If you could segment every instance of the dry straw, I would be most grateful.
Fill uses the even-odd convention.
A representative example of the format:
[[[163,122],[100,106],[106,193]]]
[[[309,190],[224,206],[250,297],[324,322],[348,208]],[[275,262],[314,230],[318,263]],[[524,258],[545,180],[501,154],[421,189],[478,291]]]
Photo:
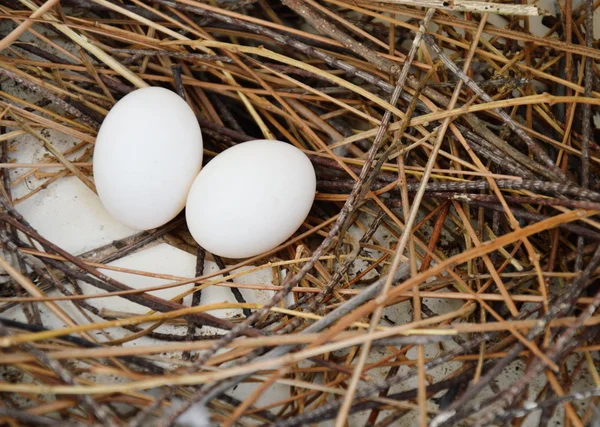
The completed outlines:
[[[0,124],[0,215],[1,267],[7,279],[0,301],[0,425],[38,425],[169,426],[190,407],[208,408],[216,425],[302,426],[332,420],[335,425],[516,425],[535,412],[540,426],[562,418],[565,425],[585,426],[595,418],[600,380],[598,369],[600,230],[600,148],[592,117],[600,112],[598,43],[593,37],[593,13],[599,2],[556,1],[556,10],[546,12],[532,2],[372,0],[246,0],[240,1],[142,0],[0,0]],[[32,197],[43,197],[48,185],[73,175],[94,192],[91,157],[96,132],[110,107],[128,92],[149,85],[174,89],[192,106],[202,127],[208,159],[234,144],[263,137],[285,140],[307,152],[316,169],[319,189],[313,211],[295,236],[268,253],[246,260],[222,260],[196,246],[187,236],[183,219],[75,257],[46,239],[19,212],[19,204]],[[158,242],[166,242],[198,257],[196,277],[190,278],[107,265]],[[102,273],[101,269],[170,280],[170,284],[137,291]],[[143,316],[97,308],[97,297],[126,298],[149,309]],[[14,152],[23,149],[23,136],[31,137],[48,151],[48,158],[31,163],[14,163]],[[228,287],[238,302],[203,304],[202,289]],[[194,288],[169,301],[145,293],[192,283]],[[66,151],[58,150],[44,130],[72,137],[78,142]],[[274,272],[271,284],[239,281],[261,269]],[[272,291],[269,302],[246,302],[240,291]],[[13,189],[36,177],[40,185],[19,198],[12,198]],[[290,392],[266,403],[259,398],[276,384]],[[66,327],[50,330],[39,310],[42,306]],[[533,35],[531,19],[542,19],[549,31],[543,36]],[[242,318],[219,318],[216,312],[223,309],[243,311]],[[10,84],[39,96],[22,99],[7,88]],[[85,281],[103,292],[86,296],[77,284]],[[241,382],[252,386],[240,399],[231,395]],[[221,271],[206,274],[203,260],[214,261]],[[523,374],[508,380],[502,374],[518,367]],[[9,315],[20,309],[28,322],[17,322]],[[125,345],[145,337],[156,340],[151,344]],[[74,307],[89,320],[83,323],[73,318]],[[193,293],[192,307],[181,304],[183,296]],[[122,339],[110,337],[115,327],[125,332]]]

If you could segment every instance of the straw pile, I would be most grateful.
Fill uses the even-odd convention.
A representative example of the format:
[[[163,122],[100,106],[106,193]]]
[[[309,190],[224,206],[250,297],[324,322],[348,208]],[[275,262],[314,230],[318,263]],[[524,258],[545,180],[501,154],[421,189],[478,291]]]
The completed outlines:
[[[382,0],[243,0],[230,2],[185,0],[1,0],[0,83],[23,89],[29,96],[0,91],[2,164],[0,266],[4,271],[0,328],[0,425],[42,425],[169,426],[183,413],[191,425],[202,425],[207,411],[214,424],[298,426],[330,421],[336,425],[519,425],[524,420],[546,425],[554,418],[573,426],[584,426],[598,416],[594,405],[600,395],[598,328],[600,292],[596,279],[600,260],[599,148],[593,117],[600,103],[598,42],[593,39],[592,13],[599,2],[558,1],[552,15],[524,2]],[[318,194],[312,212],[295,237],[268,254],[239,262],[219,259],[187,242],[199,261],[191,307],[136,291],[97,270],[158,241],[176,241],[187,229],[182,217],[159,229],[76,256],[47,240],[19,213],[19,204],[71,175],[92,187],[91,155],[96,132],[111,105],[130,91],[150,85],[167,87],[183,95],[196,112],[204,133],[206,159],[237,143],[258,138],[276,138],[293,144],[309,154],[318,175]],[[100,311],[78,286],[81,282],[147,307],[142,317]],[[11,164],[24,136],[36,139],[50,155],[44,164]],[[274,270],[272,283],[252,287],[238,282],[243,266]],[[236,303],[202,304],[201,288],[227,285],[237,297]],[[242,300],[238,288],[273,291],[268,304]],[[62,152],[43,133],[48,130],[77,139],[76,145]],[[41,182],[29,194],[13,199],[11,190],[33,175]],[[245,309],[242,318],[220,318],[210,313],[222,308]],[[50,330],[38,314],[44,308],[65,326]],[[544,38],[530,33],[530,20],[541,20],[550,29]],[[203,272],[203,259],[218,262],[223,278]],[[286,391],[267,404],[258,399],[274,387]],[[6,313],[22,309],[28,322],[17,322]],[[117,329],[127,333],[119,340],[98,333]],[[248,390],[242,398],[231,394],[242,384]],[[87,316],[86,322],[72,318],[73,308]],[[124,345],[150,337],[154,344]]]

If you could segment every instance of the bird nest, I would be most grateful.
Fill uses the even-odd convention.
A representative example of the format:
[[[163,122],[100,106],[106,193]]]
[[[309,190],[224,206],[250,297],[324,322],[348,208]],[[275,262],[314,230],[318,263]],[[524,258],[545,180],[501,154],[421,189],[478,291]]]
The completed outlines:
[[[0,308],[0,425],[202,426],[411,425],[587,425],[599,416],[594,407],[600,394],[598,327],[600,298],[597,276],[600,259],[600,149],[594,118],[600,104],[598,41],[593,37],[595,1],[545,2],[549,10],[517,2],[382,0],[255,0],[202,2],[195,0],[0,0],[0,127],[2,179],[0,197],[2,290]],[[127,93],[146,86],[163,86],[183,95],[197,116],[203,132],[205,162],[232,145],[255,139],[280,139],[305,151],[317,172],[317,194],[311,213],[294,236],[272,251],[244,260],[220,259],[191,240],[183,215],[155,230],[139,233],[118,226],[102,209],[94,192],[91,162],[95,136],[110,107]]]

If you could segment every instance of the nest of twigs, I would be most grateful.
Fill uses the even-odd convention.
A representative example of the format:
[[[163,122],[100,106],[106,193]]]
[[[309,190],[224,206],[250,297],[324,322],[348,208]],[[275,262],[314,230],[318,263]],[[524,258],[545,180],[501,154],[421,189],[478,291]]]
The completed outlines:
[[[600,111],[599,58],[592,17],[597,2],[549,2],[552,11],[514,2],[383,0],[257,0],[200,2],[195,0],[0,0],[0,130],[2,174],[0,200],[2,291],[0,307],[0,425],[99,425],[110,426],[227,425],[443,426],[462,425],[588,425],[600,416],[595,407],[600,391],[598,328],[600,297],[597,276],[600,259],[600,149],[593,116]],[[182,94],[195,111],[204,135],[206,161],[230,146],[253,139],[275,138],[302,148],[314,163],[319,189],[311,214],[293,238],[269,253],[246,260],[222,260],[198,247],[189,237],[183,215],[158,230],[132,235],[99,248],[79,241],[89,251],[66,250],[33,225],[26,203],[43,198],[66,179],[82,181],[93,196],[92,155],[95,134],[111,106],[131,90],[150,85],[167,87]],[[195,277],[175,277],[164,272],[111,265],[158,243],[166,243],[194,257]],[[170,281],[160,288],[176,289],[172,300],[135,289],[106,273],[112,271]],[[144,308],[136,314],[99,307],[98,294],[108,301],[127,300]],[[232,294],[228,302],[210,303],[203,299],[215,287]],[[21,153],[37,145],[39,157],[23,162]],[[257,284],[247,277],[264,270],[269,278]],[[56,142],[62,137],[72,142],[68,148]]]

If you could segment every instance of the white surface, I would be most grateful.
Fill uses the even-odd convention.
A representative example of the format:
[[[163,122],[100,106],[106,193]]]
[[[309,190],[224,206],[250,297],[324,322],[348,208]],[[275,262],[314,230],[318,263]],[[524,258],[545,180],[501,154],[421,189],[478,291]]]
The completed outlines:
[[[177,423],[182,427],[209,427],[212,425],[210,421],[210,414],[208,410],[205,406],[199,405],[193,405],[189,410],[185,412],[177,419]]]
[[[308,214],[313,203],[316,187],[316,178],[312,164],[305,154],[291,145],[279,141],[257,140],[243,143],[230,148],[219,154],[203,169],[194,182],[188,197],[186,212],[187,224],[192,235],[199,244],[210,252],[229,258],[243,258],[257,255],[274,248],[290,237],[300,226]]]
[[[127,95],[114,106],[105,119],[97,137],[94,153],[94,177],[100,199],[112,216],[129,227],[139,230],[147,230],[163,225],[176,216],[183,209],[189,188],[200,170],[202,162],[202,137],[196,117],[186,102],[172,91],[157,87],[151,87],[137,90]]]
[[[172,276],[182,280],[195,277],[196,257],[190,254],[165,243],[161,243],[110,263],[107,265],[141,272]],[[123,272],[101,269],[102,273],[134,289],[142,289],[170,284],[177,281],[163,278],[150,277],[129,272]],[[130,313],[141,314],[148,313],[149,309],[120,297],[106,297],[89,300],[96,308]],[[201,305],[207,305],[228,302],[233,303],[237,302],[229,287],[213,285],[202,290],[201,299]],[[248,274],[235,279],[236,283],[259,285],[271,285],[272,278],[270,269],[266,268]],[[150,294],[168,300],[174,299],[179,295],[193,288],[193,283],[180,286],[148,292]],[[267,303],[275,293],[271,291],[240,289],[246,301],[262,303]],[[222,318],[231,318],[238,317],[242,314],[242,310],[232,309],[211,310],[209,314]],[[86,295],[97,295],[105,292],[80,281],[80,286]],[[219,271],[219,267],[212,261],[204,261],[204,275]],[[192,298],[191,294],[184,298],[183,305],[189,306]],[[238,271],[250,270],[249,266]],[[213,280],[217,280],[223,276],[216,276]]]
[[[97,196],[84,184],[77,177],[65,177],[53,183],[46,189],[17,205],[19,211],[41,235],[55,244],[73,254],[78,254],[107,244],[114,240],[122,239],[137,232],[121,224],[111,217],[101,204]]]
[[[179,276],[183,278],[195,278],[195,257],[167,244],[160,244],[107,264],[111,266],[144,271],[150,273]],[[174,280],[150,277],[122,272],[101,269],[100,271],[110,277],[121,282],[134,289],[142,289],[170,284]],[[150,309],[120,297],[107,297],[90,300],[97,308],[130,313],[141,314],[148,313]],[[194,286],[191,284],[153,291],[147,293],[169,301]],[[86,283],[78,282],[86,295],[96,295],[104,292]],[[184,299],[184,304],[189,306],[191,301],[191,294]]]

